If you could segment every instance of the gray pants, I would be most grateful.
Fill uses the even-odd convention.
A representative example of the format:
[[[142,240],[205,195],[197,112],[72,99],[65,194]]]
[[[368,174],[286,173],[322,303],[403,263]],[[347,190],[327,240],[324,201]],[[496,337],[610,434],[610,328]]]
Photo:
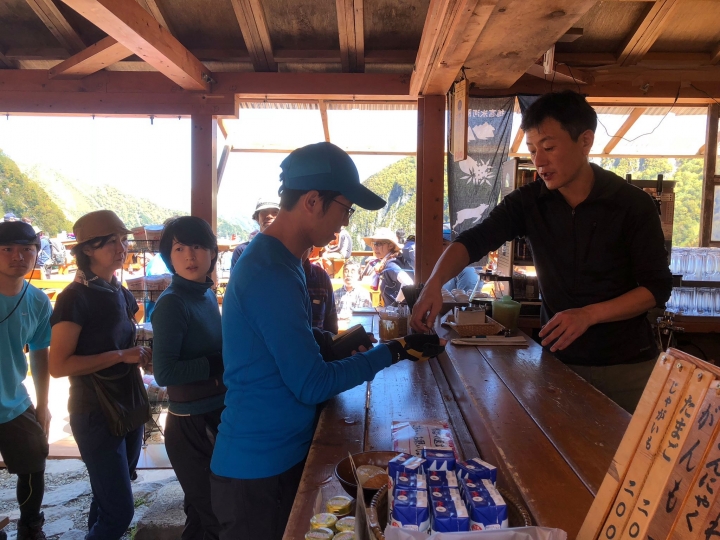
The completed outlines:
[[[632,364],[623,364],[608,366],[596,366],[566,365],[604,394],[628,412],[633,413],[656,363],[656,359]]]

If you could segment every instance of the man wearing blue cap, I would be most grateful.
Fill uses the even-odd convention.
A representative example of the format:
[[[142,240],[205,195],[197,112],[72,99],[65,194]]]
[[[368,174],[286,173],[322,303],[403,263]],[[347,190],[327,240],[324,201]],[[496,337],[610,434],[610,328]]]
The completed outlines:
[[[223,305],[223,334],[224,382],[227,388],[224,411],[211,464],[212,506],[222,528],[220,540],[281,539],[293,504],[313,435],[317,404],[373,378],[376,373],[401,359],[416,360],[437,354],[442,348],[437,336],[416,335],[398,339],[334,362],[325,362],[318,342],[327,343],[327,335],[320,334],[317,342],[311,325],[312,313],[301,257],[311,246],[325,246],[343,226],[347,226],[355,204],[370,210],[379,210],[386,202],[362,185],[356,168],[348,154],[330,143],[317,143],[295,150],[281,164],[280,211],[274,222],[251,242],[238,262],[225,294]]]
[[[37,540],[46,539],[42,529],[44,517],[40,510],[44,492],[44,471],[48,448],[47,436],[50,419],[48,408],[49,375],[48,368],[48,350],[51,332],[49,321],[51,313],[50,301],[44,293],[25,281],[24,276],[35,266],[40,240],[31,226],[20,221],[0,222],[0,359],[0,452],[9,472],[18,476],[17,495],[20,508],[17,540]],[[27,375],[28,367],[24,351],[26,343],[30,350],[30,362],[37,399],[37,408],[33,406],[23,382]]]

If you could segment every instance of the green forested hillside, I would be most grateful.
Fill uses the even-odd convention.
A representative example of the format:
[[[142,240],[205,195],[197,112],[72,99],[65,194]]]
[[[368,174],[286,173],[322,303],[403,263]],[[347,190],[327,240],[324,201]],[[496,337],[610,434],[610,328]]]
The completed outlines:
[[[9,157],[0,150],[0,204],[2,208],[2,215],[9,212],[14,213],[18,219],[25,217],[30,218],[34,225],[54,235],[63,230],[67,230],[72,226],[61,209],[45,189],[27,177]]]
[[[378,211],[370,211],[358,208],[350,221],[348,229],[353,239],[354,249],[363,249],[362,238],[371,234],[379,227],[388,227],[393,231],[403,229],[407,235],[415,234],[416,220],[416,193],[417,173],[415,157],[407,157],[387,167],[367,179],[364,183],[366,187],[386,200],[387,204],[384,208]],[[444,207],[444,221],[449,222],[447,202],[447,198]],[[445,179],[445,193],[447,193],[447,179]]]
[[[624,178],[627,173],[631,173],[633,179],[644,179],[655,180],[658,174],[663,174],[666,180],[675,180],[675,202],[673,228],[673,246],[681,246],[690,247],[699,246],[700,210],[702,191],[703,159],[681,159],[675,160],[675,168],[669,159],[652,158],[642,159],[617,159],[603,158],[601,166],[614,172]]]
[[[69,178],[56,171],[35,167],[28,170],[28,176],[47,191],[62,209],[70,222],[66,230],[70,231],[73,222],[86,213],[100,209],[113,209],[129,228],[147,224],[159,224],[171,217],[184,214],[184,212],[168,208],[147,199],[132,196],[109,185],[91,186]],[[218,236],[225,237],[237,234],[241,239],[245,239],[249,233],[242,225],[232,223],[218,217]]]

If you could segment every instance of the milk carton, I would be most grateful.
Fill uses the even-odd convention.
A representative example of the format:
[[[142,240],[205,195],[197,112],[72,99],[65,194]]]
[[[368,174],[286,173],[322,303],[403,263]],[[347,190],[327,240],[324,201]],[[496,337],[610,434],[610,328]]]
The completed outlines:
[[[432,500],[432,532],[461,532],[470,530],[470,520],[468,512],[463,502],[459,497],[442,500]]]
[[[396,488],[393,509],[390,524],[392,526],[422,532],[428,531],[430,524],[430,516],[428,506],[427,493],[423,490],[404,490]]]
[[[423,465],[425,472],[430,471],[451,471],[455,470],[456,461],[454,450],[447,448],[423,447],[422,456],[427,462]]]
[[[401,453],[388,462],[388,516],[391,517],[395,485],[397,476],[402,473],[417,474],[422,472],[422,466],[426,460],[419,457],[405,453]],[[406,489],[410,484],[403,484]]]
[[[494,466],[478,458],[474,458],[466,461],[460,461],[456,463],[456,472],[458,479],[469,478],[478,481],[485,479],[491,480],[493,484],[496,484],[497,476],[497,468]]]
[[[508,518],[507,507],[502,497],[490,480],[484,478],[475,490],[471,490],[469,485],[465,483],[465,490],[463,494],[470,516],[470,530],[478,530],[508,528]]]
[[[428,487],[444,487],[459,488],[458,479],[452,471],[437,471],[428,471],[427,476],[427,481]]]

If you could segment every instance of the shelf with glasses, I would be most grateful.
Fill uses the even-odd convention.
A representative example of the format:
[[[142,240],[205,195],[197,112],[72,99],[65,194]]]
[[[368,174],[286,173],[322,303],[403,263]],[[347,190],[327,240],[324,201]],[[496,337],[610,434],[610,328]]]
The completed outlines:
[[[159,250],[159,239],[155,240],[129,240],[128,245],[128,253],[144,253],[148,252],[157,253]]]

